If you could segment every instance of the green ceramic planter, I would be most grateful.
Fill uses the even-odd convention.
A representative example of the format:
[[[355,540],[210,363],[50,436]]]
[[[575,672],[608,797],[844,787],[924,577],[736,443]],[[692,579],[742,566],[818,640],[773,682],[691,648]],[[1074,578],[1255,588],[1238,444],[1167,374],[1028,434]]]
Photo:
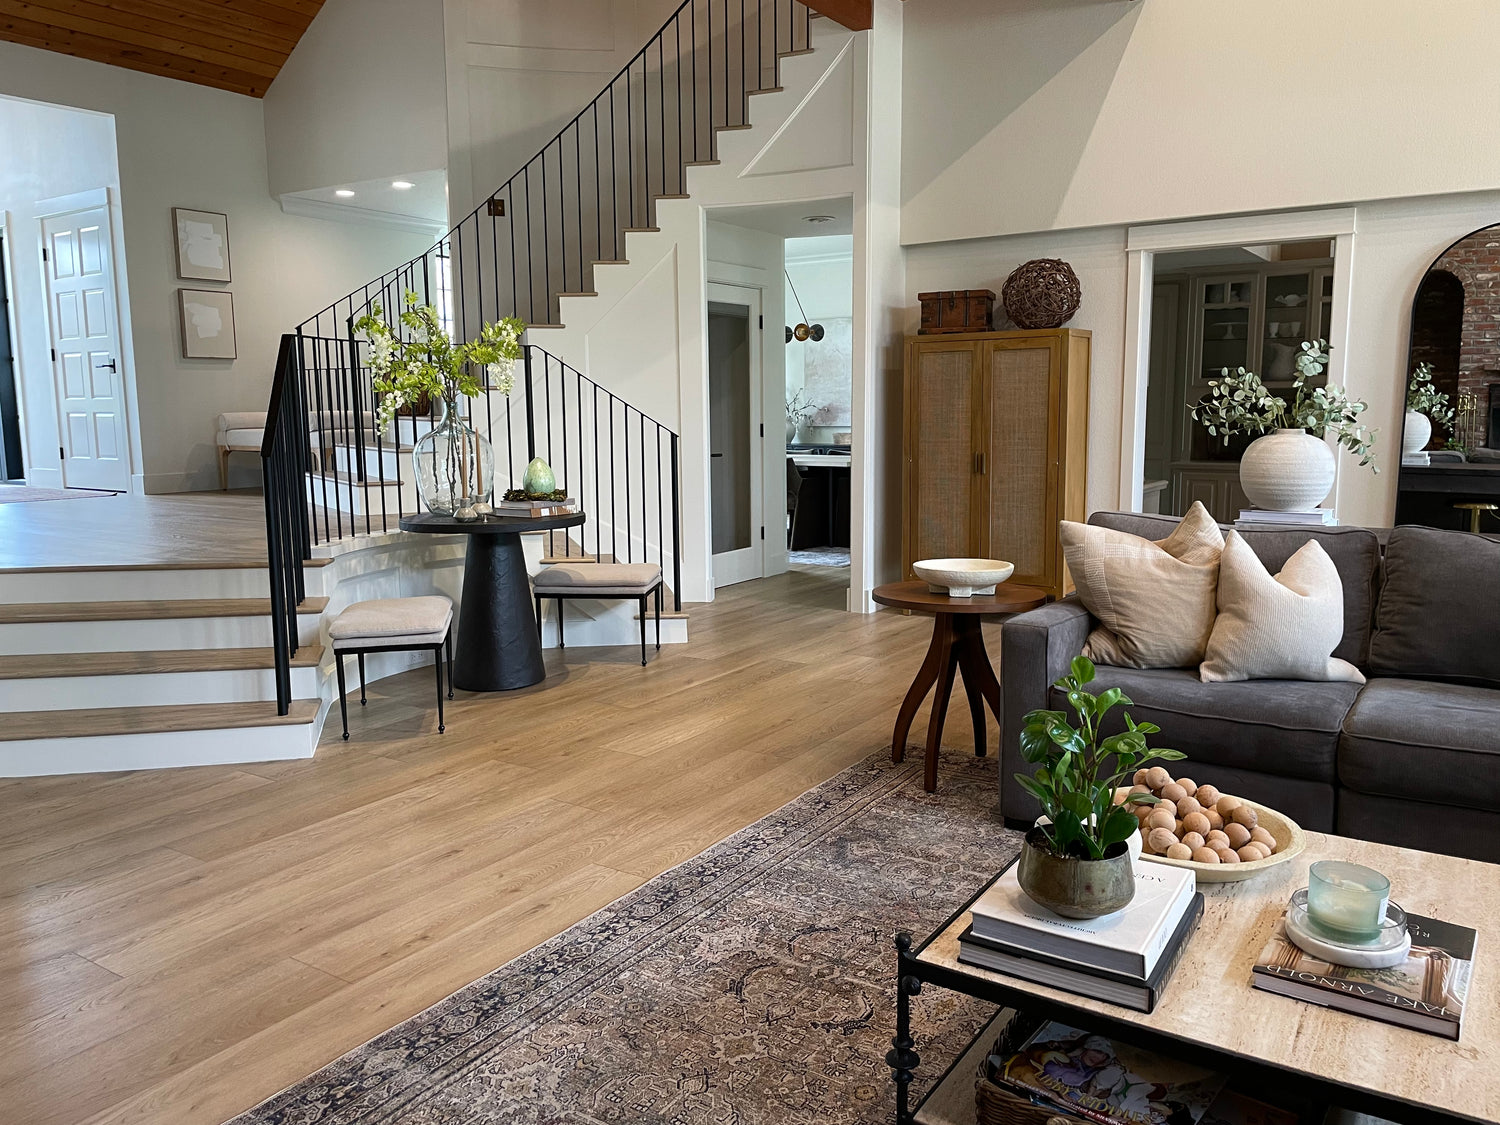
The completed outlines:
[[[1125,843],[1117,844],[1102,860],[1086,860],[1057,855],[1049,850],[1045,833],[1039,828],[1032,828],[1026,835],[1019,858],[1018,881],[1023,892],[1038,904],[1063,917],[1082,919],[1101,917],[1124,908],[1135,894],[1135,881],[1129,852]]]

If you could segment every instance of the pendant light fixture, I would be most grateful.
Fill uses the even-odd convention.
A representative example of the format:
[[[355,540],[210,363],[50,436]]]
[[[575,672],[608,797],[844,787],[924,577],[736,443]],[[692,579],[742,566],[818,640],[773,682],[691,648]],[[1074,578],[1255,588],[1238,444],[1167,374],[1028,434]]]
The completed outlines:
[[[800,342],[806,342],[810,339],[815,342],[822,341],[826,332],[821,324],[808,324],[806,314],[789,273],[784,269],[788,284],[792,291],[803,320],[794,328],[790,326],[786,326],[786,342],[790,343],[795,339]]]

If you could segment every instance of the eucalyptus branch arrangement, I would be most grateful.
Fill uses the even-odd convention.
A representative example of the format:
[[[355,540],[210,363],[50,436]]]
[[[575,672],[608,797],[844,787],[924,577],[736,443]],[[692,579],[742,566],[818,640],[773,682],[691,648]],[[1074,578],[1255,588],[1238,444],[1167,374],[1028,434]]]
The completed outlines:
[[[460,395],[472,397],[489,388],[508,396],[513,386],[515,361],[521,357],[520,337],[527,327],[524,321],[511,317],[482,325],[478,338],[455,345],[443,327],[435,306],[421,305],[415,292],[407,292],[397,321],[400,332],[389,323],[379,302],[355,323],[355,328],[369,344],[368,365],[374,375],[372,386],[379,395],[378,420],[383,429],[403,407],[427,397],[441,397],[451,409]],[[484,371],[487,384],[477,372]]]
[[[1454,410],[1446,393],[1438,390],[1432,382],[1433,368],[1430,363],[1424,361],[1417,363],[1410,380],[1406,404],[1406,410],[1426,415],[1433,424],[1452,432],[1454,420]]]
[[[1261,435],[1277,429],[1303,429],[1320,438],[1332,434],[1340,445],[1360,458],[1360,466],[1370,465],[1375,473],[1373,446],[1378,431],[1366,427],[1358,419],[1368,408],[1366,401],[1350,399],[1342,387],[1312,383],[1326,371],[1329,359],[1327,341],[1302,342],[1297,356],[1291,403],[1268,390],[1258,375],[1244,368],[1222,369],[1220,378],[1209,381],[1210,391],[1190,408],[1192,418],[1226,443],[1235,434]]]
[[[1032,775],[1016,774],[1017,781],[1038,800],[1051,823],[1042,828],[1054,853],[1085,859],[1101,859],[1112,846],[1126,842],[1140,827],[1131,806],[1158,802],[1151,794],[1131,794],[1123,803],[1115,804],[1115,789],[1145,763],[1156,760],[1181,760],[1186,756],[1178,750],[1148,747],[1146,737],[1160,732],[1155,723],[1135,723],[1127,711],[1124,715],[1125,731],[1100,739],[1105,716],[1117,706],[1134,704],[1116,687],[1095,695],[1085,688],[1096,676],[1095,665],[1085,657],[1074,657],[1068,674],[1052,685],[1064,691],[1079,725],[1073,726],[1063,711],[1035,710],[1024,716],[1021,737],[1021,756],[1038,767]]]

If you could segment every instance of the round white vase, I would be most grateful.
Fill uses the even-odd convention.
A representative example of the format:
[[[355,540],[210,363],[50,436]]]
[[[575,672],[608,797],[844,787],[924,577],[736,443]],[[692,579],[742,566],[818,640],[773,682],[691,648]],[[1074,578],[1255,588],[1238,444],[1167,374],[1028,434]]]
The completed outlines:
[[[1255,507],[1273,511],[1305,511],[1314,509],[1326,498],[1334,482],[1336,465],[1334,453],[1325,442],[1301,429],[1279,429],[1252,442],[1242,457],[1239,474],[1242,489]]]
[[[1402,463],[1407,464],[1425,464],[1430,461],[1423,451],[1431,439],[1432,425],[1431,421],[1426,415],[1416,411],[1408,410],[1405,415],[1402,444]]]
[[[798,426],[797,422],[791,419],[786,419],[786,443],[793,443],[795,438]]]

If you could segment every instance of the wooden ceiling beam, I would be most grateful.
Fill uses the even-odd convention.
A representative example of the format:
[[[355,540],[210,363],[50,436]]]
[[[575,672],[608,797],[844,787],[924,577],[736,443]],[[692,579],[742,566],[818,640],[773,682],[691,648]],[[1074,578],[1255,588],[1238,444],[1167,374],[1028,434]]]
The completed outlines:
[[[813,10],[836,21],[848,29],[856,31],[868,30],[873,27],[873,0],[806,0],[809,7]]]

